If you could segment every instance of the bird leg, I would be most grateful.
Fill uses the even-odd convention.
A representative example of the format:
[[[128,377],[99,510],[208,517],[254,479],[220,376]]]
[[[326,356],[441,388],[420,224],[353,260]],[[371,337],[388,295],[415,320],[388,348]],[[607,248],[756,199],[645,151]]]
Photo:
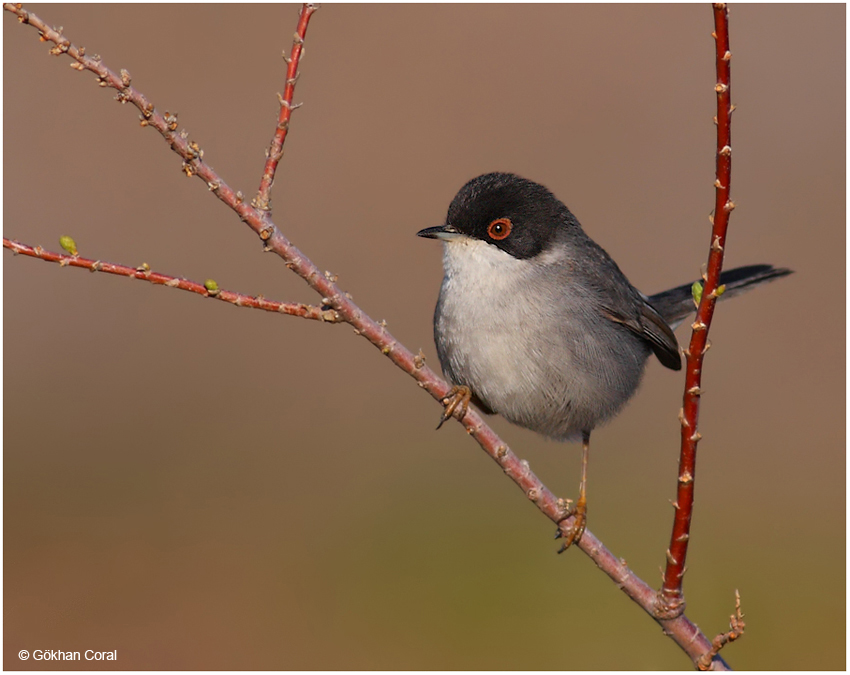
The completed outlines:
[[[471,392],[470,388],[464,385],[453,386],[449,392],[443,398],[441,402],[446,407],[437,428],[439,430],[445,421],[452,417],[456,410],[460,409],[458,419],[462,420],[467,412],[471,396]]]
[[[559,554],[563,552],[573,544],[579,542],[586,528],[587,500],[586,491],[588,459],[589,455],[589,444],[590,432],[583,432],[582,453],[581,478],[579,496],[574,508],[571,511],[570,516],[576,517],[570,531],[562,535],[565,537],[565,543],[558,552]],[[559,536],[562,532],[559,528]]]

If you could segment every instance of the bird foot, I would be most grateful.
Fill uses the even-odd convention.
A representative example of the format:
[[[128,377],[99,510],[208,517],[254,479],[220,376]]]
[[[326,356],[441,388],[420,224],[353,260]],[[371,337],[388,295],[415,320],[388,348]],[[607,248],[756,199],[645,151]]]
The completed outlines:
[[[437,428],[439,430],[444,423],[459,409],[458,420],[462,420],[467,412],[471,396],[471,391],[469,387],[463,385],[459,386],[453,386],[442,400],[442,404],[446,407]]]
[[[574,508],[571,511],[570,515],[575,517],[573,524],[566,532],[561,529],[561,523],[566,521],[561,521],[556,539],[563,537],[565,541],[562,547],[558,551],[558,555],[567,550],[570,546],[579,542],[586,528],[587,512],[587,508],[586,499],[580,497]]]

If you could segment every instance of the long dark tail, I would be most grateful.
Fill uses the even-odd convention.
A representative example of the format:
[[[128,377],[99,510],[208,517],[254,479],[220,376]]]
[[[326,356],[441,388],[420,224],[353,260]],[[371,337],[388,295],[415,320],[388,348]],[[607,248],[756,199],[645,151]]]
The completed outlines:
[[[745,266],[722,272],[720,279],[720,283],[726,286],[725,292],[720,297],[721,301],[736,296],[757,286],[791,274],[792,270],[785,268],[778,268],[765,264]],[[689,315],[695,312],[691,282],[654,295],[649,297],[648,301],[673,329]]]

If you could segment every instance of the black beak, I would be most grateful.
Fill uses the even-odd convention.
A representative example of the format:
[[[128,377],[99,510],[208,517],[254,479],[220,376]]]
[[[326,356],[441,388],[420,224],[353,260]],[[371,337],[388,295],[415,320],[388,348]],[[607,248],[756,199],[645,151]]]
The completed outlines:
[[[426,228],[417,232],[417,236],[434,239],[439,239],[445,241],[450,241],[463,235],[450,225],[443,225],[434,227]]]

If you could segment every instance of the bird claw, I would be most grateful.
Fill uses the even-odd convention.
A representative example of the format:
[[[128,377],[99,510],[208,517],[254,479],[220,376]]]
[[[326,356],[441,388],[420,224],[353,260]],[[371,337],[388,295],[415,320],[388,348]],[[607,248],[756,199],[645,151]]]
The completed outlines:
[[[460,408],[458,420],[463,420],[464,416],[466,415],[471,398],[471,391],[469,387],[462,385],[460,386],[453,386],[442,400],[445,409],[436,430],[439,430],[446,421]]]
[[[575,517],[574,523],[568,532],[564,533],[559,526],[558,533],[555,538],[558,539],[562,537],[565,538],[565,542],[556,553],[560,554],[567,550],[570,546],[579,542],[586,529],[587,513],[586,499],[580,497],[570,515]]]

